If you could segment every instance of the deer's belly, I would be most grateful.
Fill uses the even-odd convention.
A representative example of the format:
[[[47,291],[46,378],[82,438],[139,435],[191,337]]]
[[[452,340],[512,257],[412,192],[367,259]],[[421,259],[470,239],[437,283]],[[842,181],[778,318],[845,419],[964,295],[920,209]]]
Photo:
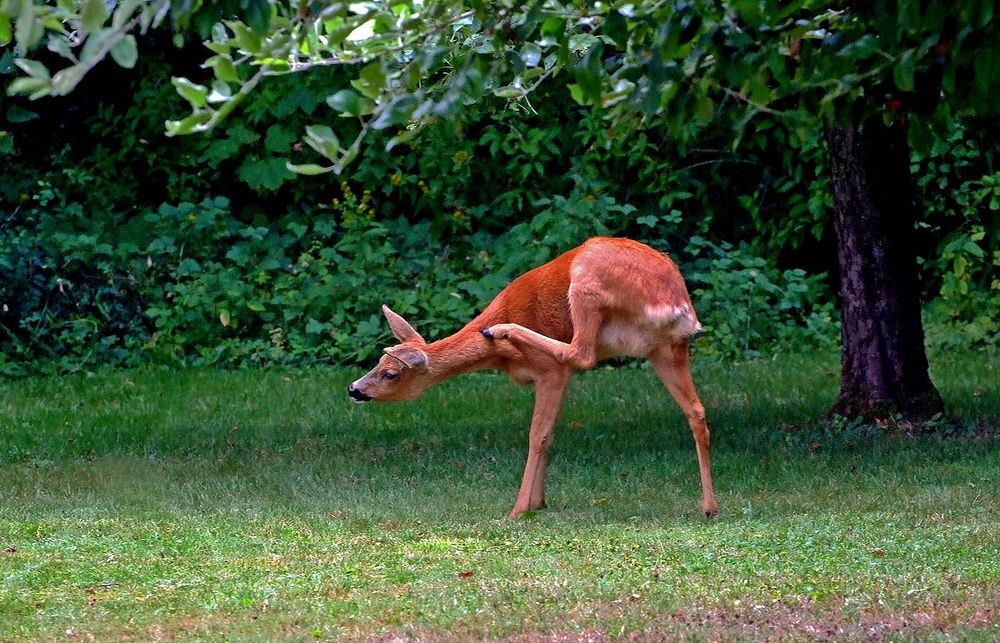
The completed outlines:
[[[660,334],[657,329],[612,321],[605,324],[600,333],[598,340],[598,358],[604,358],[618,356],[644,357],[650,354],[660,342]]]

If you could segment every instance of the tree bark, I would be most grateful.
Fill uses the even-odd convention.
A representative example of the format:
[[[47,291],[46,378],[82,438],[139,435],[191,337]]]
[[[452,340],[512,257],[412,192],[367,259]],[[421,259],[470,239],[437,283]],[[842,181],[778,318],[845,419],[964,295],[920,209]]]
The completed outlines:
[[[905,126],[885,126],[880,119],[870,119],[862,125],[831,124],[825,131],[830,155],[834,198],[834,219],[841,287],[842,351],[841,391],[829,414],[869,420],[884,419],[895,413],[910,421],[924,420],[942,411],[942,399],[929,377],[922,323],[916,256],[913,239],[917,209],[914,188],[909,169],[910,159]]]

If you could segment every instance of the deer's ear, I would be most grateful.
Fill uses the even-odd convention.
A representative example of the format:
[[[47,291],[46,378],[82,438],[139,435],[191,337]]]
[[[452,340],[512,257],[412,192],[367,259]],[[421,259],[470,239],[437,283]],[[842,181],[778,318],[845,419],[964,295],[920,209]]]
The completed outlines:
[[[398,360],[408,367],[415,370],[423,370],[427,368],[428,362],[428,355],[422,350],[413,346],[405,345],[396,346],[387,348],[383,351]]]
[[[425,342],[421,335],[406,321],[399,315],[391,310],[386,305],[382,305],[382,310],[388,322],[394,336],[401,342],[415,342],[423,345]]]

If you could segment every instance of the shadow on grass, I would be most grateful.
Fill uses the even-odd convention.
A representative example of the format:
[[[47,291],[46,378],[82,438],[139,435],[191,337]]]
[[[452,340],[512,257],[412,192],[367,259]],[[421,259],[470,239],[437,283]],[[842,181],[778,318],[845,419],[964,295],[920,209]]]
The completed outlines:
[[[123,500],[191,497],[190,506],[218,504],[282,505],[312,512],[332,507],[374,516],[365,506],[380,506],[386,513],[442,515],[468,510],[500,517],[514,500],[524,461],[532,403],[531,390],[513,386],[499,375],[479,374],[444,383],[413,404],[351,405],[344,392],[354,373],[338,369],[250,371],[124,371],[81,377],[28,380],[3,385],[0,417],[7,417],[1,458],[15,471],[35,470],[34,480],[63,478],[70,489],[110,489]],[[897,500],[905,499],[908,481],[949,486],[979,475],[968,470],[970,460],[1000,465],[996,428],[1000,393],[984,381],[996,371],[996,360],[981,360],[977,371],[949,361],[935,365],[946,386],[943,391],[958,420],[922,431],[896,426],[878,427],[849,422],[832,425],[820,420],[837,392],[836,358],[825,355],[741,364],[698,363],[695,375],[713,429],[713,469],[723,511],[747,517],[776,498],[826,493],[826,486],[855,496],[874,485]],[[551,449],[550,507],[577,512],[582,521],[657,520],[669,515],[696,516],[700,495],[694,446],[684,418],[648,368],[618,368],[583,374],[574,381]],[[174,488],[176,495],[153,493],[155,485]],[[105,479],[76,484],[97,474]]]

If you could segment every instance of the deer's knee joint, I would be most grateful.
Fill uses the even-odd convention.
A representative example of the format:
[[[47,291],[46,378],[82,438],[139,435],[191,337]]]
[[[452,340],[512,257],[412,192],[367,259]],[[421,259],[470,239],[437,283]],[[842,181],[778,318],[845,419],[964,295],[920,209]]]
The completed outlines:
[[[588,352],[581,351],[570,348],[561,355],[560,362],[568,365],[577,370],[590,370],[596,365],[596,356],[592,351]]]
[[[529,446],[532,451],[546,451],[550,442],[550,435],[546,434],[547,435],[531,436],[529,440]]]

